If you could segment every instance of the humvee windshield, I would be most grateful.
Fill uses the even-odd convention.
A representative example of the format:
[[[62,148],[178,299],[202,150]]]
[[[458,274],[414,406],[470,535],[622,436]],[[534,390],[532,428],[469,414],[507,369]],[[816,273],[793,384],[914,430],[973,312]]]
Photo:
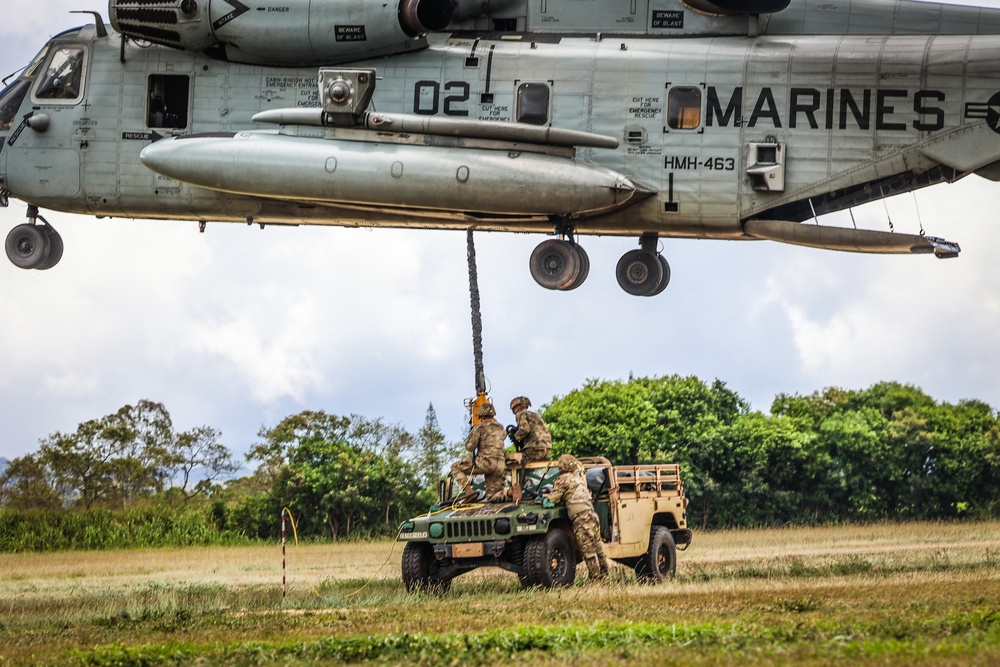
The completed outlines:
[[[552,466],[545,468],[532,468],[524,470],[521,479],[522,497],[526,499],[536,499],[540,498],[545,494],[551,492],[555,479],[559,476],[560,472],[557,466]]]
[[[560,473],[558,467],[554,465],[549,467],[528,468],[521,471],[522,499],[527,500],[538,500],[551,491],[554,482]],[[481,474],[476,474],[470,477],[470,491],[478,492],[480,499],[485,498],[485,477]],[[450,493],[446,498],[455,498],[462,495],[462,490],[452,478]],[[507,470],[505,477],[504,487],[508,489],[511,485],[511,471]]]

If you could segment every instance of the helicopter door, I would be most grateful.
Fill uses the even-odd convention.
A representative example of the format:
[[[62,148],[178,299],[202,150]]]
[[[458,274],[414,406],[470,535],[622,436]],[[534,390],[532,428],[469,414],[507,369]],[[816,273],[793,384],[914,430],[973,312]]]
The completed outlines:
[[[33,201],[58,200],[76,197],[81,191],[81,161],[79,147],[73,138],[86,113],[80,109],[85,94],[88,53],[86,45],[61,44],[53,45],[43,67],[39,70],[31,96],[33,108],[24,128],[12,145],[8,145],[8,177],[11,190]]]

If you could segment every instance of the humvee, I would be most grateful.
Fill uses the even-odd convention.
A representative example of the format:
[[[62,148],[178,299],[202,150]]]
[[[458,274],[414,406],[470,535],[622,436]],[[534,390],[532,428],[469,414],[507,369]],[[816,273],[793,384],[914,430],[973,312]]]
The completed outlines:
[[[555,460],[521,465],[517,455],[508,455],[506,484],[510,500],[505,502],[485,502],[485,482],[482,474],[471,477],[470,491],[464,494],[450,476],[440,483],[439,502],[426,513],[401,523],[398,540],[406,543],[402,557],[402,577],[408,591],[449,588],[452,578],[481,567],[493,566],[517,573],[523,586],[556,587],[573,583],[580,556],[575,546],[570,521],[564,505],[544,508],[542,502],[560,473]],[[610,558],[633,569],[641,580],[656,582],[668,580],[675,575],[677,547],[687,548],[693,538],[686,525],[686,505],[679,465],[669,464],[614,466],[604,457],[581,458],[600,524],[605,553]]]

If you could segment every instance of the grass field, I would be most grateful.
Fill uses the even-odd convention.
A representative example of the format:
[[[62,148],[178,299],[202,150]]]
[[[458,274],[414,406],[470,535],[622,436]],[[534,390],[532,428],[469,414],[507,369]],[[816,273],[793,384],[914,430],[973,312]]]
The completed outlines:
[[[153,665],[455,664],[460,665],[532,664],[619,665],[647,664],[716,665],[743,664],[1000,665],[1000,522],[959,524],[931,523],[697,533],[690,549],[680,553],[677,580],[662,586],[640,585],[629,570],[616,566],[610,585],[588,585],[583,575],[569,589],[521,591],[515,575],[488,568],[459,578],[447,594],[407,595],[399,578],[400,546],[389,542],[302,546],[300,563],[293,545],[288,546],[289,593],[282,601],[280,546],[0,555],[0,664]]]

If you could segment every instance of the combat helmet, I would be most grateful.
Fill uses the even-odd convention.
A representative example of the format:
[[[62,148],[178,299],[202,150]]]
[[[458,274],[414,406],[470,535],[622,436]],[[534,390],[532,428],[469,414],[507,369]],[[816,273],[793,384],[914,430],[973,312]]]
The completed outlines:
[[[510,408],[513,412],[519,405],[524,407],[526,409],[531,406],[531,402],[527,397],[523,396],[518,396],[511,400],[510,404]]]
[[[577,458],[570,454],[565,454],[559,457],[557,464],[560,471],[565,473],[568,472],[573,472],[582,467]]]
[[[494,417],[496,413],[494,406],[490,403],[485,403],[479,407],[477,413],[480,418],[485,418]]]

